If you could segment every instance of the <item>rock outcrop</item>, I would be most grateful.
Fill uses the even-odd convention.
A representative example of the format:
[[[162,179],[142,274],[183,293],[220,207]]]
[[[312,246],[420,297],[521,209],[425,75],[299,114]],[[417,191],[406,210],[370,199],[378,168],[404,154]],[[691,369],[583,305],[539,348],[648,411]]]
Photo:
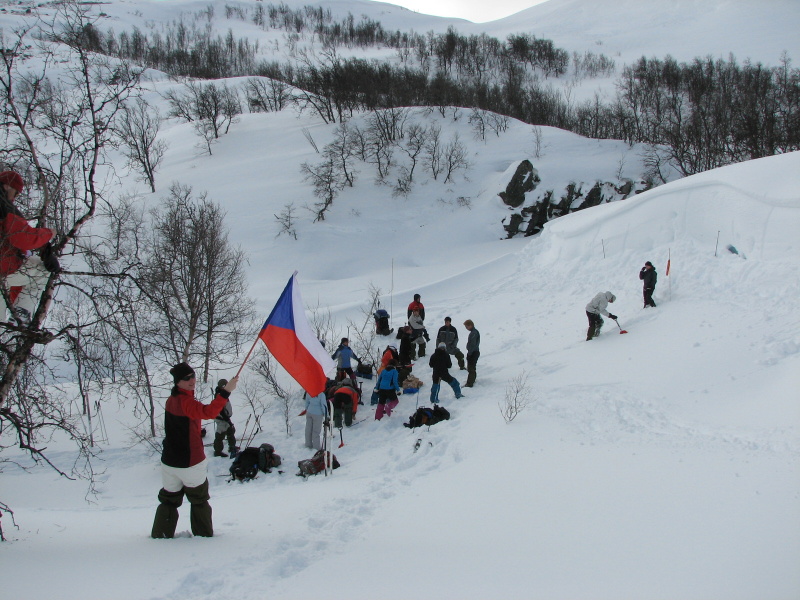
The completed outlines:
[[[641,180],[624,179],[619,181],[572,182],[561,190],[535,190],[542,179],[528,159],[521,161],[505,190],[498,194],[506,205],[515,210],[503,223],[508,238],[520,235],[529,236],[540,232],[547,221],[573,212],[604,203],[625,199],[652,187]]]

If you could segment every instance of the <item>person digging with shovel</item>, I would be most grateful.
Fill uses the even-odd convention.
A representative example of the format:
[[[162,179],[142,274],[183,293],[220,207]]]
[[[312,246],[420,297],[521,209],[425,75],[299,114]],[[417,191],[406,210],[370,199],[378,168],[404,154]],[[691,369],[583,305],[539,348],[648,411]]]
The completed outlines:
[[[598,336],[604,322],[601,315],[604,315],[616,321],[618,316],[609,313],[606,309],[609,303],[613,303],[616,299],[616,295],[609,291],[598,293],[585,308],[589,323],[586,340],[588,341]]]

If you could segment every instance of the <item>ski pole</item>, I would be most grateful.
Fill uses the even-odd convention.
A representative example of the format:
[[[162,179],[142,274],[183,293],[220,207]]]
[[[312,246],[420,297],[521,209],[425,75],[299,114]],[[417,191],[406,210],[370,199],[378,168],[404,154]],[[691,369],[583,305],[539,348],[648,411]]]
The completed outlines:
[[[340,445],[337,447],[341,448],[345,445],[343,439],[343,430],[340,426],[339,428],[340,436]]]
[[[246,432],[252,415],[248,415],[248,417],[244,426],[240,440],[240,449],[242,449],[242,445],[241,445],[245,438]]]

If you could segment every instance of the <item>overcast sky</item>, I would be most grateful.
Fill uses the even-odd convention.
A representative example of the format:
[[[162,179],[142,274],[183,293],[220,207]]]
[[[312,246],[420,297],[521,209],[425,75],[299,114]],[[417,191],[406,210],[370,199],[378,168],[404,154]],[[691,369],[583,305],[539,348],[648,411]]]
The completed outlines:
[[[496,20],[510,15],[540,3],[547,0],[386,0],[387,2],[408,8],[426,14],[440,16],[464,18],[474,22],[484,22]]]

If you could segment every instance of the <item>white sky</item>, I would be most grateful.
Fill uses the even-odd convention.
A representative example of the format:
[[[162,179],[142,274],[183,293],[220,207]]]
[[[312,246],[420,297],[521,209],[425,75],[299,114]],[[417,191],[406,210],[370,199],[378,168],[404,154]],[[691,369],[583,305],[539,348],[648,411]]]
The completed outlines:
[[[392,3],[422,13],[438,16],[463,18],[478,23],[492,21],[508,16],[547,0],[497,0],[493,1],[479,0],[386,0]]]

